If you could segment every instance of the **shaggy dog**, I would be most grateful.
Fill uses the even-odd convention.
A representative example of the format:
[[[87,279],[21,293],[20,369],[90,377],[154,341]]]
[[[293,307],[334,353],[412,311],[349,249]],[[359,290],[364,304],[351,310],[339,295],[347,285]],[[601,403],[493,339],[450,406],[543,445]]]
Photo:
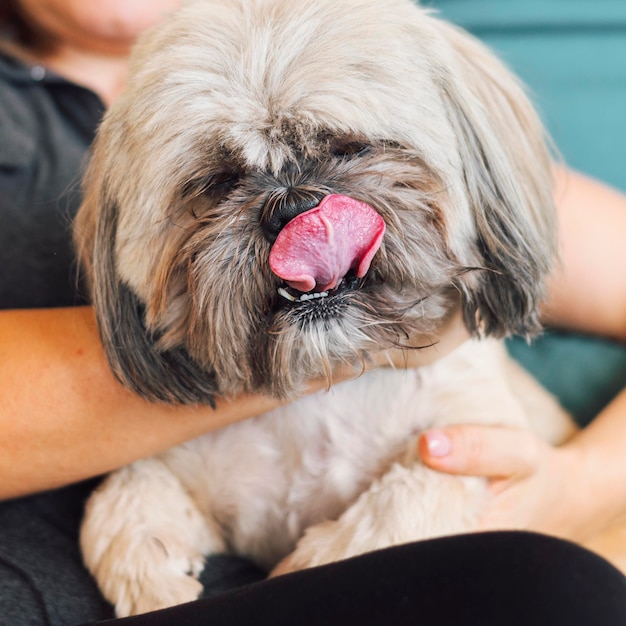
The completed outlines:
[[[363,367],[373,352],[395,349],[417,350],[436,343],[454,318],[460,317],[472,338],[448,355],[424,367],[409,370],[377,369],[261,416],[200,438],[113,473],[89,501],[81,539],[86,563],[120,616],[196,599],[202,588],[197,578],[207,554],[225,551],[246,555],[265,568],[283,572],[346,558],[375,548],[473,529],[489,494],[483,479],[438,474],[420,463],[414,440],[424,428],[471,421],[531,427],[553,442],[564,439],[571,429],[559,407],[509,362],[498,338],[513,333],[529,336],[538,331],[538,306],[555,250],[555,224],[551,196],[551,166],[542,128],[522,89],[506,69],[476,40],[407,0],[206,0],[189,3],[142,39],[134,52],[128,90],[106,115],[98,136],[74,233],[91,286],[101,334],[112,369],[124,384],[152,401],[210,404],[216,396],[258,391],[287,399],[298,398],[311,378],[327,377],[339,366]]]

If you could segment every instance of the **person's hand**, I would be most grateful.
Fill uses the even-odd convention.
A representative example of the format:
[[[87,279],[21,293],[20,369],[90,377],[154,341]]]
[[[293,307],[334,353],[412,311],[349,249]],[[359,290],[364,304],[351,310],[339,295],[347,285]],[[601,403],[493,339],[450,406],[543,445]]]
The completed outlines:
[[[530,432],[516,428],[504,427],[463,425],[428,431],[421,436],[418,445],[422,461],[433,469],[450,473],[487,477],[492,498],[479,523],[479,530],[512,529],[524,529],[546,533],[581,542],[603,530],[614,520],[608,519],[600,503],[599,494],[590,493],[589,465],[584,446],[577,444],[576,437],[563,446],[553,447]]]

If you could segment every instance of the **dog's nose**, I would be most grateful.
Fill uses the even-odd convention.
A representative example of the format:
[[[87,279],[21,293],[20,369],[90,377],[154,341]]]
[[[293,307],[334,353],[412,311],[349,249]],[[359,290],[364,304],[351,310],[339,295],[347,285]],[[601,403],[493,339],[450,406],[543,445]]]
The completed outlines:
[[[260,223],[265,236],[270,243],[274,243],[280,232],[287,223],[300,214],[316,207],[328,193],[316,189],[297,187],[278,190],[269,196],[263,208]]]

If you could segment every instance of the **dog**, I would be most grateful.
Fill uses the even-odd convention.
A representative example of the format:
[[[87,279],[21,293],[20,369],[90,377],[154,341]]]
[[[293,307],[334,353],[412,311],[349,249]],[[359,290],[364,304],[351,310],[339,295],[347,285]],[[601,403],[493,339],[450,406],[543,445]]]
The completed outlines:
[[[518,81],[481,43],[410,0],[202,0],[190,2],[141,38],[132,54],[129,87],[107,113],[96,138],[74,236],[90,287],[103,344],[113,372],[127,387],[153,401],[194,404],[245,393],[261,393],[293,401],[272,412],[214,432],[114,472],[89,499],[80,535],[85,562],[120,617],[196,599],[203,589],[197,579],[207,555],[223,551],[244,555],[277,574],[343,559],[380,547],[473,530],[489,496],[485,479],[438,474],[420,463],[415,440],[424,429],[454,423],[502,424],[530,428],[555,444],[568,438],[573,428],[558,403],[510,361],[500,340],[510,334],[531,337],[540,331],[538,311],[557,246],[549,148],[543,126]],[[470,338],[452,352],[416,369],[369,368],[374,353],[396,350],[419,354],[437,346],[454,320],[460,320]],[[343,366],[370,371],[318,393],[301,396],[312,378],[332,379],[332,371]]]

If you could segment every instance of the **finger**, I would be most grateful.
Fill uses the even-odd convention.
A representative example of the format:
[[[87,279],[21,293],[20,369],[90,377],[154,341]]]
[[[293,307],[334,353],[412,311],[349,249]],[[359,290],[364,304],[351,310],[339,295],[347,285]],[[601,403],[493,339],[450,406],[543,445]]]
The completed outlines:
[[[521,429],[509,427],[466,425],[460,425],[425,431],[418,440],[418,448],[422,461],[431,468],[450,473],[482,476],[493,478],[519,477],[528,475],[536,470],[543,442],[530,432]]]

